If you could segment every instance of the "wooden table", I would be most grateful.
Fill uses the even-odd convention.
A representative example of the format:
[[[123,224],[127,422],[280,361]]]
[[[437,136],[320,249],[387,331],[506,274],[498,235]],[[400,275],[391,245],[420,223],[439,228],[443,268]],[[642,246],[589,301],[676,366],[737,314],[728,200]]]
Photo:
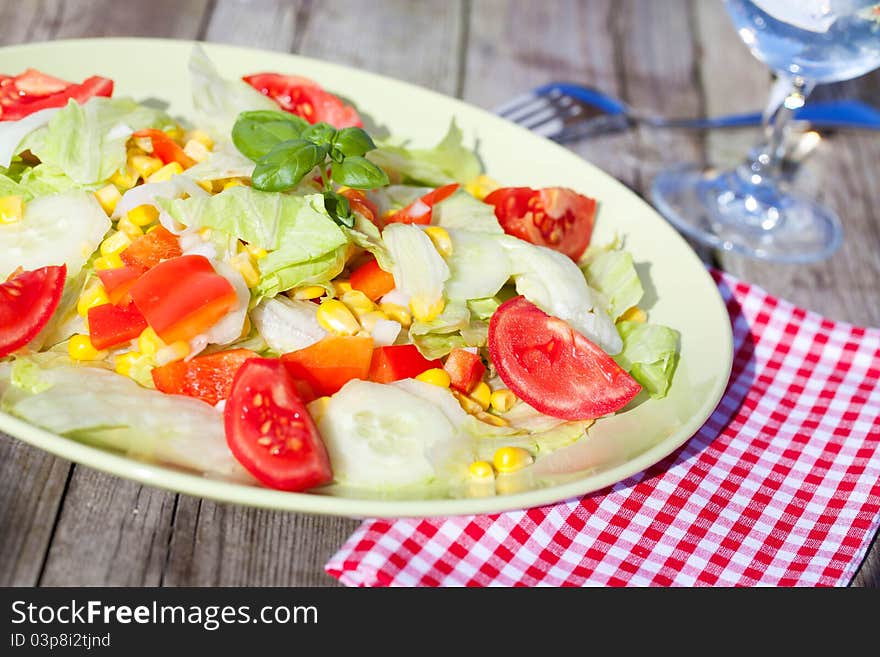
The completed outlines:
[[[0,45],[77,37],[146,36],[214,41],[305,54],[400,78],[490,108],[520,91],[552,80],[572,80],[594,85],[637,106],[666,115],[699,115],[760,108],[772,83],[767,69],[749,55],[728,21],[720,2],[705,0],[519,0],[408,1],[404,0],[150,0],[0,0]],[[336,582],[323,572],[323,563],[358,524],[356,520],[283,513],[226,505],[158,490],[79,467],[0,434],[0,585],[331,585]],[[839,132],[826,138],[807,160],[800,179],[844,219],[846,242],[833,258],[815,266],[771,266],[726,255],[709,254],[717,265],[780,296],[835,319],[880,326],[880,216],[876,176],[880,166],[880,135]],[[655,172],[672,162],[710,157],[730,162],[741,156],[758,135],[754,130],[717,134],[639,128],[628,133],[598,137],[572,148],[644,195]],[[880,106],[880,75],[876,74],[817,93],[856,95]],[[875,544],[852,584],[880,586],[880,549]]]

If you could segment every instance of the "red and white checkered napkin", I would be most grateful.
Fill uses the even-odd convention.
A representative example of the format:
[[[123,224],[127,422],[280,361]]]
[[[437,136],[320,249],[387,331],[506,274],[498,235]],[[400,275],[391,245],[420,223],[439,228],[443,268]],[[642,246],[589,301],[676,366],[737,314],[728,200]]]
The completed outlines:
[[[772,297],[760,289],[715,272],[734,326],[735,355],[731,380],[722,401],[703,428],[678,451],[646,471],[595,494],[545,507],[496,515],[422,520],[366,521],[326,565],[327,571],[349,585],[716,585],[844,585],[852,578],[880,524],[880,331],[836,323]]]

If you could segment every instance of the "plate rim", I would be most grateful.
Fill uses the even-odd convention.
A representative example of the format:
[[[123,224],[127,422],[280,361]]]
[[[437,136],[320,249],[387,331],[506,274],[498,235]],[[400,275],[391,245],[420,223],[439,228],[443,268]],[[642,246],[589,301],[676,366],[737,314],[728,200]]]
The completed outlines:
[[[55,456],[125,479],[173,492],[222,502],[282,511],[356,518],[425,518],[520,511],[531,508],[564,502],[596,492],[643,472],[687,443],[706,422],[720,403],[729,382],[733,361],[733,333],[731,323],[726,320],[720,346],[725,370],[704,402],[673,435],[642,452],[636,457],[585,478],[522,492],[470,498],[432,498],[412,500],[343,497],[310,493],[294,493],[212,478],[169,466],[146,462],[58,435],[0,411],[0,431]],[[161,46],[201,45],[207,50],[239,51],[275,57],[283,56],[336,69],[340,74],[350,72],[439,97],[445,102],[496,121],[503,121],[488,110],[423,86],[367,70],[288,52],[197,40],[141,37],[97,37],[41,41],[0,47],[0,55],[18,51],[70,45],[152,43]],[[611,174],[559,144],[544,140],[565,157],[574,157],[608,182],[623,188],[632,201],[646,206],[668,230],[670,237],[679,240],[688,256],[715,293],[712,299],[716,312],[729,319],[725,303],[710,273],[684,238],[643,198]],[[516,126],[522,133],[540,139],[535,133]]]

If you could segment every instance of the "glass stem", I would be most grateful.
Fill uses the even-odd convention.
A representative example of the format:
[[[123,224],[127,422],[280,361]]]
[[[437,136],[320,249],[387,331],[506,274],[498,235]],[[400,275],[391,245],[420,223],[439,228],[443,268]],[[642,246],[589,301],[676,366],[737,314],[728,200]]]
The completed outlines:
[[[752,184],[759,185],[766,179],[772,179],[778,175],[785,152],[785,141],[790,123],[795,111],[803,106],[807,97],[812,90],[814,84],[799,76],[794,76],[787,79],[789,83],[789,89],[782,102],[774,111],[769,111],[764,122],[766,139],[753,151],[750,159],[746,165],[746,173]]]

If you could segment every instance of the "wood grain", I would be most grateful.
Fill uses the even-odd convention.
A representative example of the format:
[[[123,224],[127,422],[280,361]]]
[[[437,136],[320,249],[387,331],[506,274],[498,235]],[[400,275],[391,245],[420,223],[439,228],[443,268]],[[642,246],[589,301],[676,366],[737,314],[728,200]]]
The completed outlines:
[[[548,80],[573,80],[613,93],[636,107],[667,115],[691,115],[753,109],[762,105],[771,81],[767,70],[749,54],[731,27],[720,3],[691,0],[508,0],[455,0],[444,2],[393,0],[316,2],[312,0],[154,0],[150,3],[103,0],[23,0],[0,3],[0,44],[80,37],[137,35],[208,40],[303,54],[379,72],[444,92],[488,108]],[[358,524],[356,520],[266,511],[180,496],[75,466],[0,434],[0,585],[333,585],[337,582],[323,573],[323,564]],[[880,153],[880,138],[840,131],[828,136],[803,167],[799,183],[816,191],[843,216],[848,238],[842,250],[828,262],[809,267],[777,267],[721,255],[725,268],[780,295],[831,317],[864,324],[880,325],[876,288],[880,267],[880,219],[873,204]],[[735,161],[757,137],[757,130],[703,134],[643,128],[581,141],[572,148],[644,196],[655,172],[679,159]],[[819,94],[854,93],[880,105],[880,73]],[[874,545],[853,584],[880,587],[880,549]]]

